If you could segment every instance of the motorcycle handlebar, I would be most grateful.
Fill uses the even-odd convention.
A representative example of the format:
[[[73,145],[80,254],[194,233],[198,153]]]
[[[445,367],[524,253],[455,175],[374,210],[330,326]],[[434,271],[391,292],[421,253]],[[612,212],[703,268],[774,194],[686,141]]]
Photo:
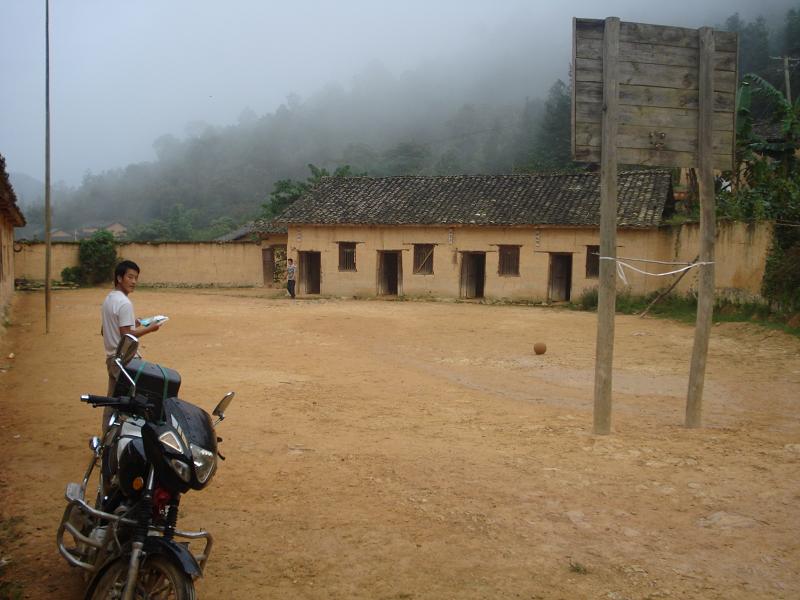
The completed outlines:
[[[113,407],[125,410],[144,410],[154,408],[154,406],[143,398],[138,397],[132,398],[123,397],[119,398],[87,394],[81,396],[81,401],[91,404],[95,407]]]
[[[96,395],[86,394],[81,396],[81,401],[91,404],[95,406],[108,406],[117,405],[121,404],[121,400],[115,398]]]

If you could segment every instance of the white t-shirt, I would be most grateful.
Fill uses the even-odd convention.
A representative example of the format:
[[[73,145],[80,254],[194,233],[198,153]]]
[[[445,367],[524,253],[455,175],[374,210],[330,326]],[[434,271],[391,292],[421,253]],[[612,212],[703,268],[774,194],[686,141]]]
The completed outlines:
[[[102,330],[103,334],[105,351],[107,356],[113,356],[121,338],[119,328],[129,326],[134,328],[135,322],[135,318],[133,305],[129,298],[122,291],[114,290],[108,294],[102,306]]]

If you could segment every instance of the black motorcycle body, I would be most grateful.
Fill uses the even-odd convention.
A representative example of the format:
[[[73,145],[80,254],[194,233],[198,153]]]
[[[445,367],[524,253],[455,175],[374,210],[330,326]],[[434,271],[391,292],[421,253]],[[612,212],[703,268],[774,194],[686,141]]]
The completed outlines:
[[[130,599],[151,597],[152,589],[169,590],[169,597],[185,600],[194,598],[194,579],[201,576],[213,544],[213,537],[206,531],[184,531],[177,529],[178,508],[182,495],[192,490],[202,490],[211,483],[218,464],[218,442],[212,417],[202,409],[177,397],[181,378],[176,372],[145,361],[129,359],[139,344],[134,336],[125,336],[117,352],[117,365],[120,370],[114,397],[82,396],[83,400],[95,406],[109,406],[115,409],[102,440],[96,437],[91,440],[93,455],[81,483],[68,483],[65,495],[67,504],[57,535],[58,549],[71,565],[84,569],[88,580],[86,599]],[[87,487],[97,466],[99,471],[96,497],[92,505],[86,498]],[[230,391],[212,413],[221,420],[234,395]],[[204,541],[201,553],[193,554],[188,547],[191,541]],[[67,546],[67,538],[72,538],[73,545]]]

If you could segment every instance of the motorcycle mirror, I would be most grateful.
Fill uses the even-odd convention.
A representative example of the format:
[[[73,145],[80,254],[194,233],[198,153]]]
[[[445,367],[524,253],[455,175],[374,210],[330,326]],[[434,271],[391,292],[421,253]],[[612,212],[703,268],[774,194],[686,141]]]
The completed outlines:
[[[139,344],[139,340],[131,334],[124,334],[121,338],[116,350],[115,358],[121,361],[123,365],[127,364],[129,362],[135,357]]]
[[[215,416],[219,417],[219,422],[225,418],[224,414],[227,409],[235,396],[235,392],[230,391],[225,395],[215,408],[212,413]]]

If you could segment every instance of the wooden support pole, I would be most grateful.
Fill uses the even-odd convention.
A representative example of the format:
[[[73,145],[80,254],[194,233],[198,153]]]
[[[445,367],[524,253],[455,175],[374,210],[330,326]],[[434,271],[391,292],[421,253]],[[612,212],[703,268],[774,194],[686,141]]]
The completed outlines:
[[[45,110],[46,114],[45,151],[45,264],[45,333],[49,333],[50,329],[51,305],[51,198],[50,171],[50,80],[49,17],[49,0],[46,0],[46,28],[46,87]]]
[[[615,17],[605,19],[603,47],[603,99],[600,186],[601,205],[600,210],[600,256],[599,265],[596,355],[594,397],[594,434],[609,435],[611,428],[612,380],[616,291],[616,263],[601,257],[616,258],[617,184],[616,142],[618,126],[618,63],[620,19]]]
[[[699,30],[699,112],[698,135],[698,174],[701,212],[700,226],[701,230],[700,251],[700,261],[704,263],[700,267],[696,324],[688,387],[685,421],[686,427],[693,428],[700,427],[702,420],[702,399],[708,348],[712,321],[715,290],[714,274],[715,210],[715,192],[714,185],[712,131],[713,103],[713,62],[715,45],[712,28],[704,27]]]

